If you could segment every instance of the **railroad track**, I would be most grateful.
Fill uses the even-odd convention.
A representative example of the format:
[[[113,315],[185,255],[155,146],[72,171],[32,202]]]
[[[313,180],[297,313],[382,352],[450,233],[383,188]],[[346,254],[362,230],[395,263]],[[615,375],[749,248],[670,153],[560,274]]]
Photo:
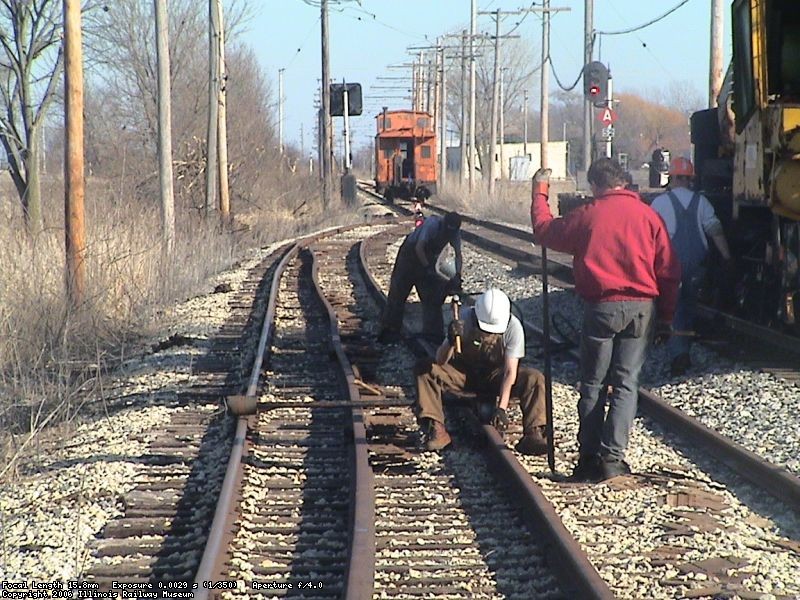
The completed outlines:
[[[267,394],[261,398],[259,415],[251,420],[244,456],[244,480],[232,547],[219,546],[221,570],[200,571],[197,581],[238,582],[236,590],[202,590],[197,597],[248,597],[253,594],[302,597],[407,597],[431,595],[442,597],[532,597],[545,591],[557,598],[559,586],[544,559],[542,544],[535,542],[514,505],[503,495],[477,452],[452,459],[419,451],[415,420],[409,406],[410,358],[400,347],[389,353],[372,349],[377,310],[359,277],[357,242],[366,232],[357,230],[316,241],[290,262],[281,282],[269,362],[273,376]],[[346,467],[346,448],[369,450],[370,472],[359,474]],[[331,353],[347,355],[343,376],[332,373]],[[372,497],[364,502],[347,500],[366,486]],[[342,388],[333,391],[330,383],[347,381],[347,399]],[[358,544],[359,525],[371,531]],[[313,448],[325,449],[317,461],[312,458]],[[357,430],[359,424],[366,427],[363,442]],[[322,290],[323,298],[314,300],[315,291]],[[345,425],[351,412],[352,432]],[[346,443],[355,434],[356,444]]]
[[[175,403],[185,409],[172,414],[169,422],[163,424],[156,438],[148,441],[147,451],[134,459],[145,466],[136,477],[134,488],[120,499],[124,515],[106,524],[92,545],[93,559],[84,575],[85,580],[103,590],[111,590],[115,582],[158,586],[159,582],[190,580],[197,568],[205,543],[205,532],[209,526],[224,473],[224,460],[229,450],[232,420],[212,405],[227,395],[238,393],[242,379],[242,373],[254,356],[251,339],[256,334],[265,309],[257,300],[259,290],[280,258],[280,248],[253,268],[239,290],[230,299],[231,316],[211,341],[209,352],[194,363],[193,371],[202,381],[179,395]],[[178,340],[169,343],[186,343]]]
[[[693,448],[694,442],[675,438],[671,432],[649,421],[645,427],[639,426],[631,445],[635,451],[642,433],[656,438],[651,445],[658,458],[643,457],[644,472],[639,476],[583,489],[553,481],[542,472],[542,465],[525,457],[520,457],[561,513],[566,512],[565,522],[584,544],[594,564],[620,597],[627,597],[636,590],[645,597],[674,597],[683,593],[704,595],[759,597],[749,586],[764,589],[778,597],[792,597],[800,591],[790,591],[793,578],[785,568],[784,558],[795,565],[799,557],[796,541],[798,507],[795,479],[791,474],[751,455],[744,466],[726,457],[727,461],[756,482],[755,488],[745,484],[737,477]],[[505,289],[513,279],[520,288],[519,276],[503,277],[498,275],[498,269],[475,264],[481,258],[467,248],[465,274],[477,273]],[[563,451],[556,457],[560,472],[566,471],[575,459],[576,444],[562,435],[557,444]],[[557,429],[568,427],[558,423],[573,418],[575,394],[559,390],[556,397],[566,401],[557,415]],[[745,559],[736,553],[736,545],[770,548],[776,557],[777,568],[766,564],[764,555],[757,552]],[[684,415],[669,428],[680,431],[690,426],[701,430],[695,434],[706,443],[713,433]],[[573,359],[561,357],[555,380],[574,381],[576,377]],[[397,246],[393,244],[376,270],[381,271],[385,286]],[[616,549],[619,541],[640,535],[653,536],[653,542],[632,545],[637,547]],[[632,581],[622,566],[626,561],[645,566],[637,580]],[[716,434],[715,456],[731,449],[730,441]],[[591,506],[607,504],[609,498],[614,498],[613,514],[598,514]],[[728,537],[737,541],[711,543],[716,532],[736,530]],[[521,303],[527,310],[525,315],[529,322],[539,321],[536,306]],[[697,535],[696,545],[673,542],[687,535]],[[786,502],[774,504],[763,497],[777,492]],[[541,293],[534,285],[520,292],[526,295]],[[678,448],[678,453],[664,448],[661,439]],[[657,572],[667,585],[657,585],[652,579]],[[785,510],[786,519],[771,519],[775,513]],[[772,588],[772,582],[786,590],[785,596]],[[756,510],[751,515],[743,504],[753,504]],[[698,558],[703,552],[707,558],[686,559],[690,551]],[[617,538],[602,534],[604,530],[615,531]],[[666,507],[661,513],[650,509],[655,505]],[[729,517],[733,513],[738,514],[744,524]],[[692,459],[688,461],[679,454],[688,454]],[[763,502],[752,500],[760,495]],[[776,475],[780,482],[769,479]]]

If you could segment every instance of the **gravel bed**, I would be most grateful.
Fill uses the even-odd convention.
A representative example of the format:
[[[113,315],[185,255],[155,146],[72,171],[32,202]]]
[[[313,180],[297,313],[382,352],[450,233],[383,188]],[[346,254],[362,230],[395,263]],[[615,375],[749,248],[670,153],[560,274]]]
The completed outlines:
[[[136,478],[146,467],[136,461],[148,453],[151,441],[159,435],[161,426],[176,414],[186,410],[219,411],[217,404],[205,404],[187,408],[177,404],[178,395],[187,385],[202,383],[202,379],[192,374],[192,364],[207,352],[210,338],[229,316],[228,302],[231,294],[239,290],[250,269],[280,245],[275,244],[252,254],[248,259],[209,282],[208,292],[164,310],[158,335],[151,344],[177,334],[189,339],[186,344],[151,353],[146,352],[130,357],[105,381],[97,397],[87,399],[79,419],[55,441],[44,441],[24,459],[20,476],[0,485],[0,580],[17,581],[32,580],[43,581],[79,578],[91,565],[89,543],[105,525],[122,514],[122,497],[134,487]],[[232,292],[210,293],[219,283],[229,283]]]
[[[739,560],[728,573],[740,576],[742,587],[766,598],[800,597],[800,520],[784,507],[645,418],[636,418],[627,459],[635,473],[653,473],[654,485],[617,489],[611,483],[581,487],[583,495],[565,492],[564,485],[552,481],[542,458],[519,457],[557,507],[567,528],[582,542],[599,571],[619,597],[674,598],[706,584],[702,571],[677,572],[674,568],[675,560],[665,566],[647,556],[669,543],[685,563],[713,556]],[[735,402],[738,409],[725,416],[726,430],[753,433],[751,415],[742,415],[741,390],[745,389],[775,398],[791,397],[793,385],[764,374],[749,372],[741,368],[729,369],[707,350],[696,347],[695,369],[684,383],[669,382],[663,377],[664,349],[658,349],[649,356],[643,383],[670,385],[694,405],[719,403],[721,412]],[[526,320],[541,323],[541,282],[535,277],[522,274],[465,244],[465,288],[478,292],[493,284],[506,291],[521,309]],[[557,471],[568,474],[577,457],[577,364],[556,358],[553,365],[554,420],[556,427]],[[665,533],[666,523],[681,515],[688,507],[667,505],[665,488],[683,489],[685,481],[691,489],[717,499],[723,508],[713,514],[715,527],[689,526],[691,533],[682,537]],[[797,445],[796,412],[775,418],[782,430],[736,440],[754,450],[773,445],[765,439],[780,439],[785,446]],[[551,310],[573,324],[580,324],[581,303],[567,291],[551,289]],[[539,349],[529,343],[526,362],[542,368],[535,357]],[[393,262],[399,242],[387,248],[387,260]],[[718,365],[713,373],[698,374],[703,365]],[[520,418],[517,407],[513,407],[512,418]]]

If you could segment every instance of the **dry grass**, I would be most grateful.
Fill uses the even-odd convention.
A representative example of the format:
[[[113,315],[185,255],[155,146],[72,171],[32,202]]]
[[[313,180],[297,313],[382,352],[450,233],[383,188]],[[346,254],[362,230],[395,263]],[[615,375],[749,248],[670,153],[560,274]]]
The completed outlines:
[[[459,189],[453,183],[433,200],[437,204],[477,216],[525,227],[530,227],[530,182],[520,182],[498,181],[494,196],[489,196],[485,183],[476,181],[474,192],[470,194],[466,185]],[[575,192],[574,181],[553,181],[551,185],[551,209],[554,214],[558,215],[558,193]]]
[[[0,241],[0,410],[0,433],[4,435],[5,455],[16,455],[46,427],[73,419],[94,387],[101,385],[103,373],[133,351],[141,351],[141,343],[158,325],[159,306],[195,295],[209,277],[230,266],[250,249],[322,226],[356,220],[349,212],[335,207],[323,213],[319,208],[317,180],[287,175],[277,178],[266,192],[246,204],[233,205],[237,215],[232,227],[221,227],[216,219],[205,220],[196,210],[178,208],[176,248],[173,257],[164,257],[160,244],[160,209],[154,200],[119,201],[123,197],[135,198],[135,193],[123,194],[113,182],[89,180],[86,194],[87,284],[85,299],[77,308],[69,308],[64,297],[64,252],[63,189],[59,181],[48,181],[43,190],[46,219],[44,231],[33,240],[25,235],[18,202],[7,182],[0,182]]]

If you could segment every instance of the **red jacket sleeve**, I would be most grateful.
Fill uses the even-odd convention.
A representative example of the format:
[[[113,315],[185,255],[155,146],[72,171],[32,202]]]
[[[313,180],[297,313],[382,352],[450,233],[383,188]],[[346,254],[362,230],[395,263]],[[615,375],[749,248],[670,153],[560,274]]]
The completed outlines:
[[[543,187],[539,187],[534,184],[530,209],[532,228],[535,242],[548,248],[570,254],[575,254],[576,250],[575,240],[579,238],[573,234],[574,227],[573,223],[574,219],[553,217],[549,207],[547,194],[543,192]]]
[[[654,268],[659,294],[656,303],[657,318],[664,322],[672,322],[677,302],[681,277],[681,269],[679,259],[672,246],[666,227],[660,222],[657,227],[655,239],[655,257]]]

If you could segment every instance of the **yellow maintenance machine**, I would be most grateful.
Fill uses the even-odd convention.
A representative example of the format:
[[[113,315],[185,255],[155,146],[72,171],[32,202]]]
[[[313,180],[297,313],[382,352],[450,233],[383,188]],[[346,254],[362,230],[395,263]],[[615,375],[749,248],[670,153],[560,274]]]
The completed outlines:
[[[728,231],[740,270],[734,295],[741,311],[764,322],[781,322],[796,331],[800,330],[800,148],[800,0],[735,0],[732,4],[733,58],[720,95],[718,108],[694,113],[691,123],[697,174],[701,188],[713,202]]]

